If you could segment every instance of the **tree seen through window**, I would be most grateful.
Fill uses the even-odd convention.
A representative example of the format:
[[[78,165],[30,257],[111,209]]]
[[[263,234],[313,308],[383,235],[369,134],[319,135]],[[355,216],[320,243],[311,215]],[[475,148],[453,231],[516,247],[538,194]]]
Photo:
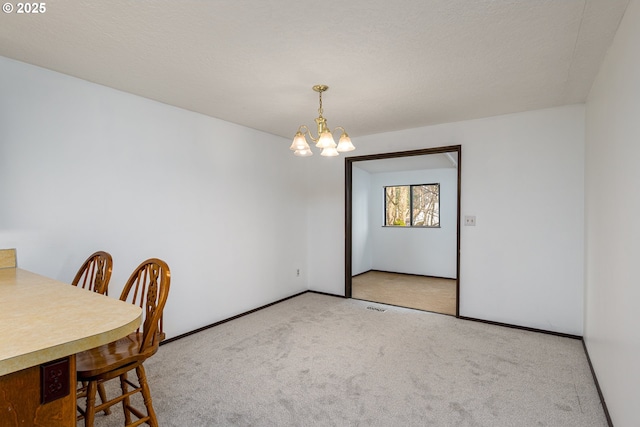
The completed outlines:
[[[439,202],[440,184],[422,184],[418,185],[390,186],[385,187],[385,226],[416,227],[439,227]]]

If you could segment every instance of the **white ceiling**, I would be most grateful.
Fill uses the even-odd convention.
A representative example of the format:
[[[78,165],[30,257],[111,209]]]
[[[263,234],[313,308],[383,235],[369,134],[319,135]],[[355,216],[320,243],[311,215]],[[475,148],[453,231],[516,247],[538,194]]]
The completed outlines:
[[[344,126],[356,144],[357,136],[535,109],[584,102],[629,0],[331,0],[218,0],[156,1],[124,0],[56,0],[46,2],[46,13],[36,15],[0,14],[0,55],[288,138],[292,137],[300,124],[312,125],[318,109],[318,95],[310,89],[315,84],[328,84],[331,89],[323,95],[324,115],[331,127]]]

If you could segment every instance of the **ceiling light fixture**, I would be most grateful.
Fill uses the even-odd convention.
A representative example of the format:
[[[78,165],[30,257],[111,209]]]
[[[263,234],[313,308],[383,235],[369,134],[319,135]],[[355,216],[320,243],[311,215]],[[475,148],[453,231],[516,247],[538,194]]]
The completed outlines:
[[[317,147],[322,149],[321,156],[338,156],[340,152],[346,152],[356,150],[347,133],[343,127],[339,126],[333,131],[341,130],[342,134],[337,145],[329,128],[328,128],[326,119],[322,115],[323,111],[322,104],[322,93],[329,88],[325,85],[316,85],[311,88],[319,94],[319,107],[318,111],[319,115],[315,120],[317,127],[317,138],[312,135],[310,129],[305,125],[301,125],[294,137],[293,142],[290,148],[296,156],[305,157],[313,155],[305,136],[306,133],[315,142]]]

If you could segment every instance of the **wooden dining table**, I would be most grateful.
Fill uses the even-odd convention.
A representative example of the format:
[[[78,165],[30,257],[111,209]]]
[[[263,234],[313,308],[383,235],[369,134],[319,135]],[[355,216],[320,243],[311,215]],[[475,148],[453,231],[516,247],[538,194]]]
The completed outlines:
[[[19,268],[0,268],[0,427],[26,426],[67,427],[76,426],[76,383],[75,354],[122,338],[137,329],[141,320],[141,307],[89,291]]]

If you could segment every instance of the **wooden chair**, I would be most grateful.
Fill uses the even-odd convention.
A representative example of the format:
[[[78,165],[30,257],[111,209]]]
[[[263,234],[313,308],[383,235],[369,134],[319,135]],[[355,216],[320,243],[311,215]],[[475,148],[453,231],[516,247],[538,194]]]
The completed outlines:
[[[109,253],[102,251],[97,251],[88,257],[82,265],[75,276],[71,284],[75,286],[105,295],[108,295],[108,286],[112,272],[113,262],[112,257]],[[99,382],[98,387],[98,392],[102,402],[106,401],[106,393],[103,384]],[[86,393],[87,387],[87,383],[82,383],[77,392],[77,397],[84,397]],[[107,407],[104,411],[105,415],[109,415],[110,411]]]
[[[143,322],[137,331],[117,341],[80,353],[76,355],[77,379],[81,382],[87,382],[86,409],[78,407],[80,414],[79,419],[85,418],[85,426],[93,426],[95,414],[122,401],[126,426],[135,426],[146,423],[154,427],[158,426],[157,420],[146,378],[143,362],[157,352],[161,336],[160,323],[168,295],[170,282],[170,271],[165,261],[153,258],[145,261],[132,273],[123,290],[120,299],[140,306],[143,310]],[[122,395],[96,406],[95,401],[98,382],[106,381],[120,377]],[[142,394],[147,413],[146,415],[131,405],[130,396],[138,392]],[[138,384],[134,383],[127,378],[127,373],[135,368]],[[132,422],[131,414],[139,419]],[[128,386],[134,387],[130,392]]]
[[[112,272],[113,261],[109,253],[103,251],[99,251],[92,254],[83,264],[78,271],[72,282],[72,285],[81,287],[84,289],[106,295],[108,294],[108,286]]]

